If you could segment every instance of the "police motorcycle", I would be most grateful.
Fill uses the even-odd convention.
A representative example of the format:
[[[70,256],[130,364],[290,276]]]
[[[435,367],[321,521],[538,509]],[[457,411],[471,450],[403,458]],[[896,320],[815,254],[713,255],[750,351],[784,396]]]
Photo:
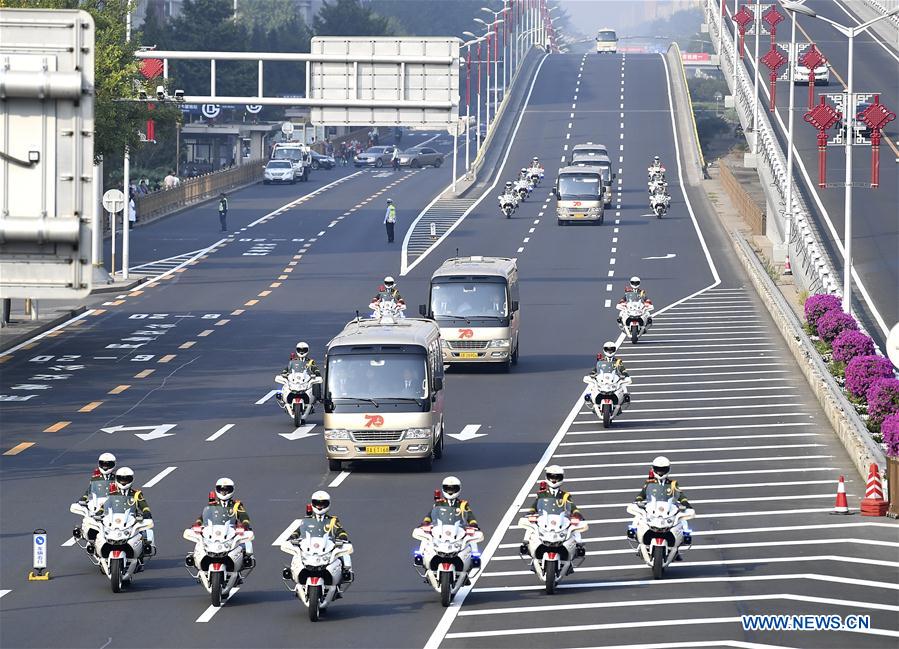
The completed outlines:
[[[316,398],[313,387],[322,384],[322,377],[314,376],[308,371],[303,363],[297,362],[291,362],[286,375],[280,374],[274,377],[275,382],[283,386],[281,392],[276,395],[276,400],[280,407],[292,418],[295,428],[303,425],[311,412]]]
[[[527,170],[527,179],[531,182],[532,186],[536,187],[544,177],[544,168],[535,160]]]
[[[507,218],[511,218],[512,213],[516,210],[520,201],[519,195],[513,188],[513,184],[510,182],[506,182],[503,194],[498,197],[499,206],[502,212]]]
[[[291,564],[282,570],[282,577],[288,590],[294,593],[307,608],[310,621],[315,622],[319,620],[321,613],[337,598],[341,597],[347,590],[351,582],[344,581],[341,557],[351,555],[354,549],[351,543],[333,539],[327,527],[329,522],[310,516],[301,520],[299,530],[300,536],[298,540],[287,540],[280,545],[280,549],[291,556]],[[311,504],[306,509],[311,515]]]
[[[631,377],[624,377],[617,371],[612,363],[607,361],[598,361],[596,367],[596,372],[583,378],[584,383],[588,384],[588,390],[584,397],[585,402],[591,407],[597,417],[602,420],[604,429],[610,427],[612,420],[622,413],[625,406],[626,387],[632,383]]]
[[[520,556],[531,564],[531,569],[544,584],[546,593],[553,594],[559,582],[585,561],[585,552],[578,550],[579,535],[588,529],[587,523],[578,517],[572,518],[569,505],[553,497],[542,497],[537,500],[536,513],[520,518],[518,522],[518,527],[525,530],[524,540],[519,549]]]
[[[69,510],[82,516],[82,521],[80,526],[73,529],[72,535],[79,546],[93,556],[96,552],[96,545],[92,543],[95,539],[98,531],[96,527],[91,525],[89,521],[98,521],[102,519],[103,511],[103,506],[109,494],[109,482],[97,480],[90,483],[90,492],[87,500],[72,505]],[[75,505],[83,508],[75,512]]]
[[[654,579],[661,579],[666,568],[676,559],[679,552],[692,546],[692,532],[686,522],[695,517],[695,510],[691,508],[681,508],[674,498],[668,499],[657,499],[654,495],[643,505],[631,503],[626,510],[635,517],[627,531],[628,542],[643,560],[645,564],[651,568]]]
[[[383,318],[394,319],[403,318],[406,307],[405,301],[402,300],[398,301],[391,298],[381,297],[381,300],[376,300],[369,304],[371,311],[370,318],[379,320]]]
[[[245,529],[238,521],[229,507],[218,505],[207,505],[201,515],[201,523],[184,530],[183,538],[195,544],[194,550],[186,556],[185,563],[188,573],[210,593],[212,607],[220,607],[237,589],[254,568],[246,564],[244,544],[254,539],[254,531]]]
[[[483,541],[484,535],[479,529],[467,526],[459,508],[449,505],[435,505],[430,513],[431,523],[414,528],[412,537],[422,542],[420,549],[415,551],[413,559],[414,565],[419,575],[439,593],[442,606],[448,607],[461,587],[470,583],[470,573],[476,568],[480,569],[480,553],[475,550],[475,544]]]
[[[616,306],[620,314],[618,320],[619,327],[630,339],[632,344],[636,344],[638,340],[651,326],[650,314],[654,307],[651,301],[642,297],[636,291],[626,293]]]
[[[109,578],[112,592],[119,593],[133,578],[135,574],[143,569],[144,561],[151,556],[142,533],[153,528],[153,519],[143,519],[135,509],[133,499],[116,493],[109,493],[102,504],[98,504],[100,497],[96,498],[93,505],[72,504],[69,511],[83,517],[82,528],[74,530],[76,540],[80,539],[92,562],[100,567],[104,574]],[[86,529],[87,535],[81,532]]]
[[[652,180],[647,183],[647,191],[650,196],[659,192],[663,193],[667,193],[668,183],[663,179],[658,180]]]
[[[527,176],[527,170],[522,168],[519,178],[513,182],[513,187],[522,202],[528,197],[533,188],[533,186]]]
[[[654,214],[660,219],[667,213],[670,203],[670,196],[664,187],[659,187],[650,195],[650,207]]]

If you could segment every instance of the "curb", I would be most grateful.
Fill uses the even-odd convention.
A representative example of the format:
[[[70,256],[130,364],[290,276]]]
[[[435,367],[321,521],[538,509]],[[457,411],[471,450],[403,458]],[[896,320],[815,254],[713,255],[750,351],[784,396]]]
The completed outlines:
[[[75,317],[83,313],[87,310],[87,306],[79,306],[68,311],[52,320],[44,322],[36,327],[11,339],[3,341],[0,345],[0,353],[3,353],[10,349],[65,323]]]
[[[838,437],[845,448],[862,479],[867,478],[869,465],[887,466],[885,456],[872,438],[865,425],[841,391],[803,329],[801,323],[763,268],[741,233],[730,230],[729,237],[737,257],[749,276],[758,294],[770,314]]]
[[[149,277],[136,277],[138,278],[130,279],[128,284],[112,285],[101,286],[93,289],[90,294],[91,295],[121,292],[126,292],[133,289],[135,287],[148,281]]]

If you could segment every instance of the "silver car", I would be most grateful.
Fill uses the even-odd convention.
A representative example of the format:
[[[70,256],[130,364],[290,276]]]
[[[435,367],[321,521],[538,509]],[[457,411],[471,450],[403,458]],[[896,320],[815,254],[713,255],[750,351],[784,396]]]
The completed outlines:
[[[368,166],[381,167],[391,164],[394,146],[375,146],[369,148],[356,156],[354,159],[354,165],[357,167]]]
[[[425,147],[412,147],[399,155],[399,166],[409,166],[413,168],[418,168],[430,165],[436,168],[440,167],[445,159],[443,154],[431,148]]]
[[[263,184],[278,183],[285,183],[295,184],[296,180],[296,174],[293,166],[290,160],[285,159],[269,160],[264,169],[263,180]]]

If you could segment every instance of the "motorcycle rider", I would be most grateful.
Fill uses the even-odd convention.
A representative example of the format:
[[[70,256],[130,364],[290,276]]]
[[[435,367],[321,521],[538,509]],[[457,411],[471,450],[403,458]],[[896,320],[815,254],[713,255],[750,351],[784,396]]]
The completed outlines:
[[[681,511],[692,507],[676,481],[670,478],[670,460],[664,456],[658,456],[653,459],[649,476],[646,480],[640,492],[636,497],[634,503],[644,509],[648,500],[654,498],[658,500],[666,500],[674,498]],[[636,539],[636,517],[628,529],[628,536]],[[675,560],[680,561],[679,553]]]
[[[318,490],[311,495],[310,502],[307,508],[307,518],[313,518],[318,521],[326,522],[325,531],[329,533],[336,543],[349,543],[349,537],[347,532],[340,522],[337,516],[328,514],[331,501],[330,495],[326,491]],[[351,556],[347,554],[341,557],[342,567],[342,577],[344,582],[352,582],[354,578]],[[299,527],[287,539],[292,542],[298,542],[302,537]]]
[[[98,457],[98,466],[93,471],[87,488],[79,500],[83,505],[90,499],[91,491],[91,487],[98,482],[104,482],[106,487],[105,491],[108,491],[109,487],[114,481],[114,477],[116,462],[116,458],[112,453],[104,452]]]
[[[646,291],[641,286],[641,279],[637,276],[632,276],[624,290],[625,296],[619,299],[619,304],[626,303],[627,293],[636,293],[644,302],[648,302],[651,304]],[[616,320],[620,327],[623,325],[622,314],[619,310],[619,314]],[[647,319],[647,327],[652,324],[652,317],[650,314]]]
[[[122,467],[115,471],[114,481],[110,488],[110,495],[120,495],[125,497],[129,504],[133,506],[138,516],[144,519],[152,519],[152,514],[147,502],[141,490],[133,488],[134,472],[130,467]],[[143,540],[143,556],[151,556],[155,554],[154,529],[149,529],[142,532]]]
[[[616,343],[607,340],[603,345],[603,351],[596,355],[596,363],[590,374],[591,378],[597,375],[600,364],[605,362],[611,363],[616,372],[624,378],[630,377],[622,361],[615,356],[617,349]],[[631,399],[626,385],[623,386],[624,394],[624,402],[629,403]]]
[[[252,530],[251,523],[246,509],[242,501],[232,497],[236,488],[232,479],[225,477],[221,477],[216,482],[213,490],[209,492],[208,505],[224,507],[236,518],[238,529]],[[251,568],[255,567],[256,563],[253,554],[252,540],[243,541],[244,557],[244,565]],[[203,526],[202,515],[196,519],[195,526]]]
[[[321,372],[316,363],[309,355],[309,345],[304,341],[299,341],[295,347],[295,351],[291,353],[288,364],[282,371],[281,375],[286,377],[290,373],[291,369],[298,365],[300,371],[304,370],[314,377],[321,377]],[[321,389],[320,384],[313,384],[312,388],[313,392],[313,396],[315,400],[320,400],[320,396]],[[288,389],[286,384],[282,390],[274,395],[278,403],[283,402],[285,393]]]
[[[665,167],[661,166],[660,158],[657,154],[653,159],[651,166],[647,169],[649,178],[650,177],[651,179],[654,174],[661,174],[664,178],[665,171]]]
[[[539,163],[539,159],[537,155],[532,158],[532,163],[531,167],[537,169],[539,169],[542,173],[543,169],[543,166]]]
[[[536,514],[538,501],[542,498],[555,498],[560,505],[568,505],[572,522],[579,522],[583,520],[583,516],[573,500],[570,493],[561,488],[564,481],[564,471],[561,466],[551,465],[545,468],[545,481],[541,482],[537,494],[528,511],[530,515]],[[572,532],[576,543],[576,556],[585,556],[585,549],[579,532]],[[522,542],[519,549],[521,554],[528,554],[528,546],[526,542]]]
[[[380,302],[383,299],[393,300],[399,304],[404,303],[404,299],[396,287],[396,280],[391,276],[386,276],[383,281],[383,284],[378,288],[378,292],[372,301],[376,304]]]
[[[499,198],[500,207],[502,208],[507,204],[511,204],[513,209],[517,208],[519,201],[519,197],[515,190],[511,181],[506,181],[504,188],[504,193]]]
[[[477,521],[468,500],[461,499],[461,480],[454,476],[448,476],[443,479],[440,491],[435,491],[434,502],[434,507],[441,506],[447,506],[457,508],[466,526],[479,529]],[[474,566],[479,566],[479,550],[476,542],[471,542],[473,561]],[[421,566],[423,558],[423,541],[415,555],[415,562]],[[421,526],[432,524],[431,510],[422,519]]]

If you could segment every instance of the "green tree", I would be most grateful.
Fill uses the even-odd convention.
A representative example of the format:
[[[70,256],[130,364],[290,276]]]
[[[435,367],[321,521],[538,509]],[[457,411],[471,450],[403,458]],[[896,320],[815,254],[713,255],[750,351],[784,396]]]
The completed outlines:
[[[483,26],[472,21],[477,17],[488,22],[492,20],[491,15],[480,10],[483,6],[496,11],[502,10],[503,4],[500,0],[454,0],[454,2],[445,2],[441,0],[371,0],[367,4],[375,13],[390,19],[392,24],[396,25],[396,31],[402,35],[415,36],[462,36],[463,31],[480,31]]]
[[[134,97],[134,81],[139,75],[137,59],[133,55],[140,43],[139,38],[135,37],[129,43],[125,40],[127,0],[0,0],[0,7],[8,8],[51,9],[84,9],[92,15],[95,23],[95,86],[94,123],[95,135],[94,149],[96,158],[123,151],[126,145],[134,149],[140,146],[139,131],[143,129],[150,112],[145,105],[118,101],[123,98]],[[158,111],[153,117],[160,117]]]
[[[238,0],[238,21],[246,25],[250,32],[258,28],[264,32],[268,32],[293,21],[299,18],[296,4],[288,0]]]
[[[315,35],[330,36],[388,36],[393,34],[389,20],[377,14],[367,7],[362,5],[359,0],[337,0],[333,2],[325,1],[313,20],[313,31]]]

